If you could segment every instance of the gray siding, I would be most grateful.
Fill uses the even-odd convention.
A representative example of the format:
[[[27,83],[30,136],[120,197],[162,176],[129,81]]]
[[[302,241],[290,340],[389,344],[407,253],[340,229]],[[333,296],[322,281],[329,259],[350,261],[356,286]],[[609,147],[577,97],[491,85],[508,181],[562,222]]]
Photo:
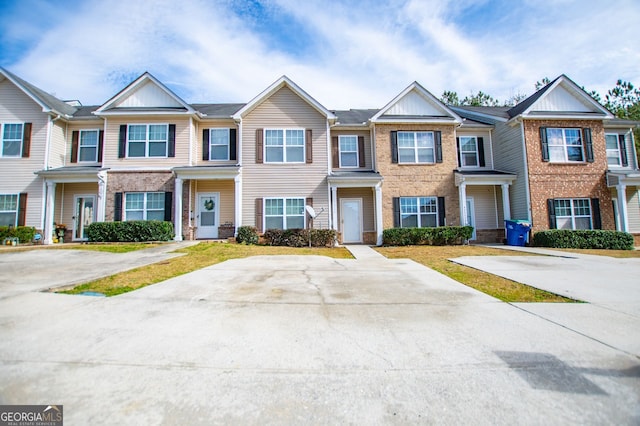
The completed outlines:
[[[627,207],[629,230],[631,232],[637,233],[640,232],[640,195],[637,187],[631,187],[627,189],[626,195],[627,199]]]
[[[467,185],[466,192],[467,197],[472,197],[474,201],[475,217],[476,229],[495,229],[503,227],[499,222],[498,212],[502,211],[502,203],[497,204],[497,199],[501,197],[500,190],[493,186],[485,186]]]
[[[517,174],[517,179],[510,187],[510,193],[511,215],[513,219],[527,219],[529,215],[527,203],[527,194],[524,145],[521,124],[511,126],[505,123],[496,123],[493,140],[494,161],[495,169],[509,172]]]

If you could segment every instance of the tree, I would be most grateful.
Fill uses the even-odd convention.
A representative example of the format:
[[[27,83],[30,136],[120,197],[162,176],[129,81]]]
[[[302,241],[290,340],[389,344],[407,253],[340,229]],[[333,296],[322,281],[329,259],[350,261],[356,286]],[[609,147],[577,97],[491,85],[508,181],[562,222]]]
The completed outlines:
[[[535,90],[537,91],[539,90],[550,83],[551,82],[549,78],[547,77],[545,77],[541,80],[536,82],[535,85]]]
[[[464,98],[461,103],[462,105],[475,106],[499,106],[499,101],[487,94],[479,90],[477,94],[472,94]]]
[[[640,121],[640,90],[634,86],[631,82],[627,82],[619,79],[613,89],[609,90],[605,96],[604,106],[612,112],[617,117],[621,119]],[[634,128],[634,135],[637,158],[640,164],[640,129]]]
[[[460,101],[457,93],[453,91],[449,91],[445,90],[442,95],[440,99],[444,104],[454,106],[458,106],[460,105]]]

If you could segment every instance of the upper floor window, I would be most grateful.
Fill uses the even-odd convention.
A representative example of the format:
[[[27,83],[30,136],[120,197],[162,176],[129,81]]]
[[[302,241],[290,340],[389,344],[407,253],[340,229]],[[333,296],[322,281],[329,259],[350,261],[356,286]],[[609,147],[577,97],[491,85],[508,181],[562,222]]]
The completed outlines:
[[[78,153],[78,161],[83,162],[98,162],[99,130],[81,130],[79,134]]]
[[[594,155],[590,128],[552,128],[540,127],[540,137],[542,157],[542,161],[560,163],[565,163],[594,162]]]
[[[20,157],[22,154],[23,130],[23,123],[6,123],[2,125],[2,140],[1,151],[0,153],[2,157]]]
[[[591,200],[587,198],[580,198],[576,199],[553,199],[553,213],[555,216],[555,229],[569,229],[576,230],[593,229],[592,213],[591,208]]]
[[[300,229],[305,227],[305,198],[265,198],[264,204],[265,229]]]
[[[16,226],[17,222],[18,210],[18,194],[0,194],[0,226]]]
[[[626,148],[626,139],[624,134],[605,134],[606,144],[606,148],[607,162],[609,166],[621,166],[625,167],[629,165]]]
[[[125,194],[124,221],[137,220],[158,220],[163,221],[165,218],[165,199],[166,197],[164,192],[133,192]]]
[[[437,197],[400,197],[400,211],[401,227],[434,227],[438,226],[438,206]]]
[[[478,148],[478,138],[474,136],[459,136],[459,151],[460,167],[476,167],[480,165],[479,161]]]
[[[127,157],[167,157],[168,137],[168,124],[137,124],[128,126],[127,153]]]
[[[264,129],[265,149],[265,163],[305,163],[305,131],[302,129]]]
[[[359,167],[358,138],[356,135],[340,135],[339,138],[339,167],[344,168],[355,168]]]
[[[398,163],[435,163],[435,155],[434,132],[405,132],[397,131]]]
[[[209,160],[229,160],[230,146],[230,129],[226,128],[213,128],[209,130]]]

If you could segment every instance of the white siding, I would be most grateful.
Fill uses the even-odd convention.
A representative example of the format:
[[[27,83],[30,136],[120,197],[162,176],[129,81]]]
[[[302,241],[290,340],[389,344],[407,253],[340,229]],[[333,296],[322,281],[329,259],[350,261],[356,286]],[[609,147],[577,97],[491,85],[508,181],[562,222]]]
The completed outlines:
[[[569,111],[574,112],[596,112],[597,110],[592,106],[590,106],[580,101],[577,97],[560,85],[559,85],[549,93],[545,95],[536,103],[532,109],[532,111],[552,111],[565,112]]]
[[[494,162],[496,170],[509,172],[517,174],[517,178],[510,188],[511,217],[514,219],[528,219],[527,193],[525,163],[524,143],[522,139],[522,125],[518,124],[511,126],[504,123],[496,123],[496,126],[493,137]]]
[[[149,81],[136,90],[116,105],[116,107],[184,107],[172,97],[164,90],[151,81]]]
[[[431,102],[430,102],[422,96],[414,91],[410,92],[386,111],[384,115],[398,115],[429,116],[440,116],[445,114],[441,107],[436,106]]]

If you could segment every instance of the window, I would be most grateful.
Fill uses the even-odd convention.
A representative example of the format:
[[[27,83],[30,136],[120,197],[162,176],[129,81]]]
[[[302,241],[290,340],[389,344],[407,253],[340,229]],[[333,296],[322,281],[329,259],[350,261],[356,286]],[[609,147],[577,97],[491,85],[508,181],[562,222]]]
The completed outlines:
[[[400,200],[400,211],[401,227],[434,227],[438,226],[438,206],[437,197],[402,197]]]
[[[128,125],[127,141],[128,147],[128,157],[167,157],[168,135],[168,125],[164,124],[144,125]]]
[[[590,199],[556,199],[553,200],[556,219],[556,229],[570,229],[574,230],[589,229],[593,229],[590,203]]]
[[[20,157],[22,153],[23,124],[17,124],[7,123],[2,125],[2,136],[1,157]]]
[[[459,148],[460,152],[459,154],[461,167],[476,167],[479,165],[478,158],[478,142],[476,136],[460,136],[459,141]]]
[[[552,162],[580,162],[584,161],[584,155],[582,143],[581,130],[573,128],[546,128],[549,154],[549,160]]]
[[[264,205],[265,217],[265,229],[296,229],[305,227],[305,198],[267,198]]]
[[[305,163],[305,131],[301,129],[265,129],[265,162],[270,163]]]
[[[209,130],[209,141],[210,145],[209,154],[209,160],[229,160],[230,129],[226,128],[222,129],[217,129],[213,128]]]
[[[136,220],[158,220],[163,221],[165,217],[165,192],[150,192],[142,193],[125,193],[125,214],[124,219],[125,221]]]
[[[621,152],[619,144],[619,134],[605,134],[606,142],[606,152],[608,165],[618,166],[622,165],[621,156]]]
[[[81,130],[79,135],[78,154],[78,161],[83,162],[98,162],[98,140],[99,130]]]
[[[16,226],[17,222],[18,204],[18,194],[2,194],[0,197],[0,226]]]
[[[433,132],[403,132],[397,131],[397,137],[398,157],[399,163],[435,163],[435,157],[434,136]]]
[[[359,156],[358,151],[358,137],[354,135],[350,135],[346,136],[339,136],[339,166],[342,168],[359,167],[358,160]]]

